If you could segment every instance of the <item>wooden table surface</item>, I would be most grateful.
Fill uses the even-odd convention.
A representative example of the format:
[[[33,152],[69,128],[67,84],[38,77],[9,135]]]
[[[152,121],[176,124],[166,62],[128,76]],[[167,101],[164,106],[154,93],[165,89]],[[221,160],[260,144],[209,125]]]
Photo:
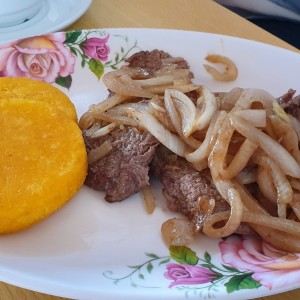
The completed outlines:
[[[268,33],[217,4],[211,0],[93,0],[92,4],[85,14],[76,22],[65,30],[98,28],[166,28],[208,32],[235,36],[258,41],[275,45],[295,51],[299,51],[285,42]],[[67,299],[63,298],[47,295],[27,290],[4,283],[0,283],[0,299],[7,300],[13,299],[14,300],[50,300]],[[300,299],[300,289],[273,296],[258,298],[261,300],[291,300]]]

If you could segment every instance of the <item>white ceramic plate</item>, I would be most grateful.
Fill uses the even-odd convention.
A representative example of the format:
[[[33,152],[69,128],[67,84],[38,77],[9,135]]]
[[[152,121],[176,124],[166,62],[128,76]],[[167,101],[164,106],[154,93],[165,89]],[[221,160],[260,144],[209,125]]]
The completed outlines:
[[[103,200],[103,194],[84,187],[64,208],[41,223],[23,232],[0,237],[0,280],[26,288],[55,295],[79,299],[185,299],[206,299],[212,297],[216,299],[248,299],[294,289],[300,286],[300,268],[286,269],[285,261],[272,257],[271,252],[265,253],[261,240],[233,236],[226,240],[214,240],[201,236],[188,248],[175,248],[170,251],[163,242],[160,233],[161,223],[173,215],[160,205],[152,215],[147,215],[138,194],[121,203],[109,204]],[[163,49],[174,56],[181,56],[187,59],[195,76],[195,81],[206,85],[214,91],[227,91],[235,86],[264,88],[275,96],[281,95],[291,87],[300,90],[298,71],[300,67],[299,54],[256,42],[206,33],[165,30],[137,29],[101,29],[78,32],[58,33],[42,38],[35,37],[0,47],[0,76],[32,76],[38,78],[41,61],[37,49],[52,43],[51,51],[44,53],[43,57],[48,55],[52,59],[46,67],[45,80],[57,86],[71,97],[77,108],[79,117],[92,104],[99,102],[108,95],[101,80],[102,73],[120,66],[126,57],[139,50]],[[238,79],[231,83],[221,83],[213,81],[203,68],[204,58],[209,52],[229,56],[236,64],[239,71]],[[31,54],[36,58],[31,61],[36,73],[30,73],[30,64],[20,67],[15,58]],[[154,182],[157,199],[162,199],[159,185]],[[276,261],[277,269],[267,267]],[[25,51],[22,47],[25,43],[28,47]],[[56,62],[57,69],[50,68]],[[298,254],[292,257],[298,262]]]
[[[21,24],[16,25],[7,27],[0,28],[0,43],[30,36],[44,34],[61,30],[70,25],[82,16],[86,11],[92,2],[92,0],[42,0],[43,4],[37,14],[29,20]]]

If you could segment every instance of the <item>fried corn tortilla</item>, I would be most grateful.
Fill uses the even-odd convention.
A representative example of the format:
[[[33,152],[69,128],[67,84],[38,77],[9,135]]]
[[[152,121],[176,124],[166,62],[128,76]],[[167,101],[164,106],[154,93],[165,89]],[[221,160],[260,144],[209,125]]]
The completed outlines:
[[[45,102],[51,105],[59,110],[65,114],[69,118],[77,122],[77,115],[76,110],[74,105],[66,95],[61,91],[55,87],[47,83],[27,78],[0,77],[0,99],[24,98],[34,100]]]
[[[59,113],[50,105],[41,101],[24,99],[9,100],[1,98],[0,105],[0,126],[2,134],[0,142],[0,233],[6,233],[18,231],[34,224],[45,218],[63,206],[67,201],[71,199],[83,184],[85,179],[87,168],[86,152],[81,131],[75,122]]]

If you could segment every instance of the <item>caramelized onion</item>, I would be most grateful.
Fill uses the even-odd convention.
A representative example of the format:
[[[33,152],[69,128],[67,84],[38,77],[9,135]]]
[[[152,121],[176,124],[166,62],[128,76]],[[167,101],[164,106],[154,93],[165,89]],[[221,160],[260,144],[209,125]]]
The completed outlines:
[[[181,124],[180,123],[181,128],[180,130],[184,136],[188,137],[192,132],[197,113],[197,111],[196,107],[192,101],[184,94],[180,92],[177,90],[171,89],[167,89],[165,92],[165,103],[166,109],[170,110],[171,104],[173,105],[172,114],[173,116],[175,111],[178,116],[177,119],[179,119]],[[180,115],[180,120],[179,118]]]
[[[201,89],[201,95],[197,100],[197,107],[202,109],[200,110],[202,111],[197,111],[197,114],[193,131],[200,130],[206,128],[209,124],[211,120],[217,109],[217,102],[216,98],[212,92],[210,90],[203,86]]]
[[[151,98],[155,95],[150,92],[143,89],[139,83],[134,81],[131,77],[136,77],[144,73],[142,69],[134,69],[126,67],[122,67],[121,69],[106,73],[103,77],[103,81],[107,88],[111,91],[119,95],[139,97]]]
[[[93,149],[89,152],[87,158],[88,156],[88,163],[91,164],[99,160],[108,154],[112,149],[112,144],[108,141],[106,141],[98,147],[94,149]]]
[[[194,239],[193,224],[189,221],[185,219],[174,218],[164,222],[161,227],[161,229],[162,235],[164,240],[168,246],[172,245],[173,246],[182,246],[190,244]]]
[[[228,167],[220,169],[220,174],[226,179],[230,179],[238,175],[246,166],[249,160],[257,148],[258,146],[252,142],[247,139],[243,142],[243,143],[234,157],[230,163]]]
[[[260,89],[250,88],[246,88],[248,89],[243,89],[243,90],[239,98],[236,102],[234,109],[240,110],[241,109],[250,109],[252,105],[252,104],[256,102],[261,104],[264,109],[266,110],[268,115],[272,115],[273,113],[274,104],[277,104],[277,100],[271,94],[264,90]]]
[[[164,99],[165,107],[167,111],[173,126],[175,129],[177,133],[182,139],[182,140],[190,146],[195,149],[198,148],[201,143],[195,139],[191,136],[187,137],[183,134],[182,127],[181,121],[182,123],[182,121],[171,97],[171,90],[166,90]]]
[[[277,205],[277,192],[273,182],[273,180],[270,174],[267,169],[261,166],[259,166],[257,170],[257,183],[259,187],[260,191],[265,198],[272,203]]]
[[[243,110],[239,110],[232,112],[236,115],[244,119],[249,122],[254,126],[257,127],[262,127],[260,128],[266,127],[267,118],[266,115],[266,110],[260,109],[245,109]]]
[[[103,113],[107,110],[121,103],[131,97],[126,96],[116,95],[116,94],[110,97],[109,97],[103,101],[96,105],[92,105],[87,112],[83,114],[79,121],[79,127],[82,129],[86,129],[92,126],[92,124],[96,121],[97,117]]]
[[[280,117],[276,116],[270,116],[270,120],[274,129],[276,133],[277,138],[280,142],[293,156],[298,163],[300,163],[300,153],[298,143],[298,138],[297,134],[290,121],[288,120],[287,122],[281,119]]]
[[[202,129],[208,126],[217,108],[217,103],[214,95],[207,89],[203,87],[201,97],[197,101],[197,106],[201,106],[203,108],[201,110],[193,103],[191,99],[181,92],[177,90],[173,89],[167,89],[165,92],[165,98],[168,103],[173,102],[176,109],[181,118],[182,134],[186,137],[190,136],[194,132]]]
[[[227,114],[223,111],[220,112],[215,114],[215,116],[213,117],[208,129],[204,140],[202,144],[194,152],[188,153],[186,154],[185,158],[190,162],[194,164],[199,164],[199,163],[203,164],[204,160],[207,160],[209,154],[210,146],[210,145],[214,144],[217,135],[217,131],[220,127],[225,118]]]
[[[203,232],[207,235],[211,237],[225,237],[234,233],[237,229],[241,222],[243,214],[243,208],[241,202],[240,195],[234,188],[230,187],[227,191],[226,200],[230,203],[231,207],[231,211],[226,214],[226,223],[223,227],[219,228],[215,228],[213,225],[221,220],[218,219],[218,213],[208,216],[203,226]]]
[[[226,155],[230,139],[233,133],[233,128],[230,123],[228,118],[225,118],[214,146],[208,159],[209,167],[212,177],[217,189],[221,195],[230,205],[230,216],[225,225],[221,228],[216,229],[211,225],[214,223],[212,214],[211,221],[207,227],[203,227],[204,232],[211,236],[226,236],[236,231],[240,224],[243,212],[243,207],[239,193],[238,193],[230,180],[227,180],[221,177],[220,170],[223,169],[224,164],[224,160]]]
[[[218,105],[218,110],[223,110],[227,112],[229,112],[235,105],[235,104],[241,95],[241,94],[243,90],[242,88],[235,87],[237,88],[234,88],[228,92],[223,94],[221,97],[216,97]]]
[[[265,241],[278,248],[293,252],[300,252],[300,236],[295,237],[295,236],[286,233],[279,230],[274,230],[267,227],[251,223],[251,226]],[[264,208],[261,207],[258,203],[249,193],[245,188],[245,187],[235,182],[234,181],[234,185],[240,194],[243,200],[244,210],[249,212],[254,213],[259,217],[262,215],[269,215]]]
[[[92,135],[90,136],[93,138],[94,138],[106,135],[107,134],[111,131],[116,127],[116,124],[115,123],[111,123],[107,125],[98,129],[99,130],[94,131]]]
[[[286,174],[296,178],[300,178],[300,169],[299,165],[295,160],[291,154],[283,147],[271,138],[269,136],[253,126],[248,122],[241,118],[235,115],[231,114],[230,117],[231,124],[235,127],[235,129],[243,135],[254,143],[258,144],[272,159],[278,163],[280,167],[284,172]]]
[[[183,157],[190,150],[187,146],[178,136],[173,134],[167,130],[158,122],[156,118],[146,111],[142,112],[137,110],[131,109],[129,111],[131,116],[139,123],[141,127],[147,130],[163,144],[173,152],[178,155]]]
[[[152,214],[156,206],[156,202],[153,194],[150,185],[147,185],[141,189],[141,193],[142,193],[146,209],[147,213]]]
[[[205,64],[203,65],[205,69],[215,80],[220,81],[231,81],[236,80],[236,79],[238,75],[238,70],[234,62],[227,57],[219,55],[208,55],[205,58],[208,62],[213,63],[222,64],[226,67],[225,68],[224,72],[221,72],[215,68],[209,65]]]
[[[88,112],[83,115],[79,123],[87,136],[96,137],[106,134],[118,124],[134,126],[149,132],[174,153],[185,158],[198,170],[208,167],[215,187],[224,199],[228,202],[230,209],[226,212],[213,213],[214,207],[214,199],[197,199],[199,206],[191,221],[175,218],[164,223],[161,228],[164,239],[168,245],[186,245],[193,241],[195,234],[202,230],[206,235],[214,237],[224,237],[236,232],[242,221],[246,222],[266,241],[277,247],[292,251],[300,252],[300,223],[290,220],[296,217],[300,220],[300,153],[298,143],[300,139],[300,122],[283,111],[272,94],[260,89],[248,89],[236,88],[227,93],[214,94],[205,87],[192,83],[190,69],[178,69],[183,58],[168,58],[163,61],[162,68],[150,74],[141,69],[131,69],[127,67],[105,74],[103,78],[107,88],[115,94],[99,104],[90,107]],[[225,64],[225,72],[223,73],[210,66],[204,65],[215,79],[226,81],[235,79],[238,74],[235,64],[225,56],[209,55],[206,59],[213,63]],[[88,164],[94,163],[112,151],[112,145],[108,141],[88,153]],[[152,214],[155,205],[155,199],[148,185],[142,191],[147,211]],[[257,200],[252,196],[244,185],[255,181],[259,188],[256,192]],[[196,103],[185,93],[192,92],[193,97],[199,95]],[[276,216],[276,204],[279,218],[271,216],[267,211]]]

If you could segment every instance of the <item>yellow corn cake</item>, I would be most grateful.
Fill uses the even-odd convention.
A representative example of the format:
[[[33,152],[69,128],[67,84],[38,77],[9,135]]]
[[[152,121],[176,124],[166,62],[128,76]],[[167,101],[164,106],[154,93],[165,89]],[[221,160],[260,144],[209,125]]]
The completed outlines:
[[[87,164],[86,151],[81,131],[75,122],[59,113],[48,104],[41,101],[23,99],[13,100],[1,99],[0,104],[0,126],[1,130],[0,151],[0,233],[14,232],[28,227],[40,221],[59,209],[69,200],[73,197],[83,184],[86,176]]]
[[[34,80],[27,78],[0,77],[0,99],[19,98],[26,98],[43,102],[46,102],[61,111],[69,118],[77,122],[77,115],[76,110],[74,104],[70,100],[68,96],[61,91],[55,87],[47,83],[40,81]]]

